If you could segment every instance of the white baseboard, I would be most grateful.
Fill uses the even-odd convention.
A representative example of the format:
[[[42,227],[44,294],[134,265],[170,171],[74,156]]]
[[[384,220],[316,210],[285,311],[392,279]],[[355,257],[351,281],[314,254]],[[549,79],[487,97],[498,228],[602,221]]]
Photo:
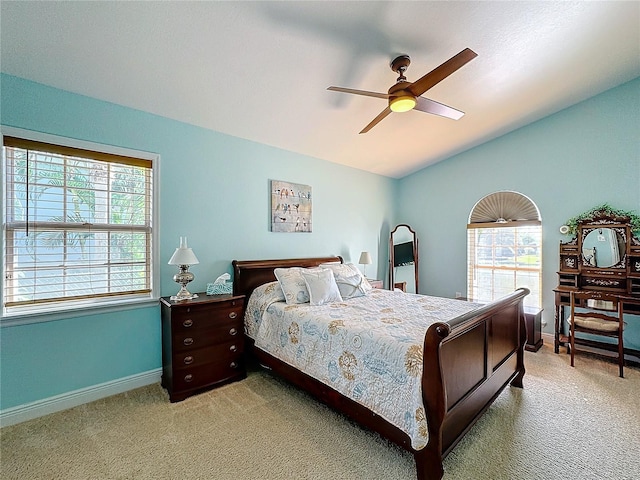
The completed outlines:
[[[19,423],[46,415],[64,410],[117,394],[155,383],[160,382],[163,369],[159,368],[145,372],[69,392],[33,402],[6,409],[0,411],[0,426],[3,427]]]

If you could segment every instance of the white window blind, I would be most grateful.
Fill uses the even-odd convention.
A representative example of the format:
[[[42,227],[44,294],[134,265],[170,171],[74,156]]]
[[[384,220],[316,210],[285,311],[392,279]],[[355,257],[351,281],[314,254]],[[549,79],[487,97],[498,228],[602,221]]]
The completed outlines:
[[[531,292],[524,300],[525,306],[540,307],[541,303],[541,225],[523,225],[519,226],[497,228],[485,227],[468,228],[468,298],[479,303],[488,303],[512,292],[519,287],[528,287]]]
[[[126,297],[151,293],[152,271],[152,162],[148,160],[4,136],[5,198],[4,226],[5,253],[3,301],[5,308],[34,304],[56,303],[103,297]]]

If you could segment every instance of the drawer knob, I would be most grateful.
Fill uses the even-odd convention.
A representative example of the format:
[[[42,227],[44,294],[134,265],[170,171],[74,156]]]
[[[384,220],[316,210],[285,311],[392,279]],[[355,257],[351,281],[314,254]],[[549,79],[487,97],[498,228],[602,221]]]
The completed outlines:
[[[186,374],[184,378],[185,382],[191,382],[193,379],[193,375],[191,374]]]
[[[230,367],[234,369],[238,368],[238,364],[235,362],[231,362],[230,365]]]
[[[233,311],[229,313],[229,318],[234,319],[237,317],[237,312]]]
[[[231,352],[235,352],[237,351],[237,347],[234,343],[234,345],[231,345],[229,349],[230,349]]]
[[[183,361],[184,361],[185,364],[188,365],[194,362],[194,357],[192,356],[186,356]]]
[[[189,337],[188,337],[183,340],[183,344],[187,346],[190,345],[192,345],[194,342],[193,338]]]
[[[238,332],[239,331],[235,328],[231,328],[229,332],[230,335],[235,336]]]
[[[186,327],[191,327],[193,324],[193,320],[191,319],[187,319],[183,322],[183,326]]]

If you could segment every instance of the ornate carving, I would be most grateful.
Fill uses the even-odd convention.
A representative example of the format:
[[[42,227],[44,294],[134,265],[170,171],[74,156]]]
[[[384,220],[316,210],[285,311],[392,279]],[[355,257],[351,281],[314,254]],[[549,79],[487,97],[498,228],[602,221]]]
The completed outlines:
[[[565,266],[568,268],[574,269],[577,268],[577,262],[575,257],[567,257],[563,260],[565,261]]]
[[[586,284],[598,286],[603,287],[616,287],[620,285],[620,281],[618,280],[599,279],[595,278],[585,278],[585,282]]]
[[[572,246],[577,246],[577,237],[572,238],[572,239],[565,242],[562,242],[561,240],[561,245]]]

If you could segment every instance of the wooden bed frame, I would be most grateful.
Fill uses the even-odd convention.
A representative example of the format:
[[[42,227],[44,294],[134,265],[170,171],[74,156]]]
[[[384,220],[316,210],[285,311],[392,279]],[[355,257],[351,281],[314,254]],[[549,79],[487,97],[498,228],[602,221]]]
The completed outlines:
[[[444,323],[438,322],[429,327],[424,340],[422,391],[428,426],[429,437],[427,446],[420,450],[412,449],[409,436],[398,428],[360,404],[291,366],[254,347],[252,339],[247,338],[247,352],[261,364],[313,395],[326,404],[404,448],[414,454],[418,480],[441,479],[444,473],[443,460],[508,384],[521,388],[524,374],[524,350],[526,334],[522,299],[530,292],[526,289],[519,289],[508,296]],[[337,256],[299,259],[244,261],[233,260],[234,278],[234,295],[243,294],[248,298],[257,286],[276,280],[273,269],[297,266],[312,267],[328,262],[343,262],[342,258]]]

